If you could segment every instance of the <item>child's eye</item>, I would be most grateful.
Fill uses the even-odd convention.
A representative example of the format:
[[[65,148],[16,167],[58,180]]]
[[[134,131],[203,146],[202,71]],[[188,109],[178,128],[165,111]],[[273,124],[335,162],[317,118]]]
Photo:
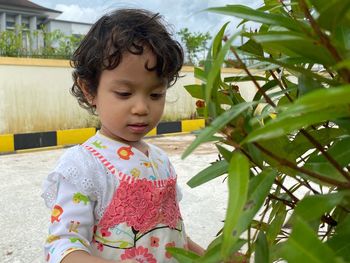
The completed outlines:
[[[159,99],[163,97],[164,95],[164,93],[153,93],[149,96],[151,96],[151,98],[157,100],[155,99]]]
[[[126,98],[132,95],[131,94],[130,92],[117,92],[116,90],[115,94],[120,97],[122,98]]]

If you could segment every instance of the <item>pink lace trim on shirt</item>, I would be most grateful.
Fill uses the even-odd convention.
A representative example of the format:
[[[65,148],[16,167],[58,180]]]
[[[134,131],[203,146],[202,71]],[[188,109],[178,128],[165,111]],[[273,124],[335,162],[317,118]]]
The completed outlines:
[[[179,208],[176,197],[176,179],[171,179],[167,180],[164,186],[158,188],[154,186],[153,182],[146,179],[141,179],[129,183],[125,181],[121,181],[119,186],[104,214],[99,224],[102,230],[110,228],[118,224],[125,222],[128,226],[132,227],[136,230],[144,233],[150,230],[160,223],[167,225],[171,228],[175,228],[178,222],[181,217]]]

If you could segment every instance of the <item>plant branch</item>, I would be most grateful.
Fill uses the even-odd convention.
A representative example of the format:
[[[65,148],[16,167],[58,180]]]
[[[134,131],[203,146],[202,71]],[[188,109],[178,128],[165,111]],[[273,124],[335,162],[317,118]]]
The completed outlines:
[[[331,178],[325,177],[317,173],[302,167],[298,167],[297,165],[290,161],[282,158],[269,151],[257,143],[254,143],[255,146],[270,157],[272,158],[282,165],[286,166],[292,169],[307,175],[311,177],[319,180],[325,183],[342,188],[350,189],[350,183],[345,183]]]
[[[305,187],[313,192],[313,194],[320,194],[320,192],[312,188],[310,184],[309,185],[308,181],[302,178],[295,177],[295,181],[296,180]]]
[[[281,202],[286,205],[292,208],[293,210],[295,207],[295,203],[289,201],[285,199],[280,198],[272,194],[269,194],[268,197],[270,199],[276,200]]]
[[[267,196],[265,207],[265,208],[261,217],[258,224],[259,227],[262,226],[262,225],[264,222],[265,217],[268,211],[269,211],[269,206],[270,200]],[[254,240],[256,240],[258,233],[258,232],[257,230],[254,234],[253,239]]]
[[[350,181],[350,175],[344,171],[341,167],[323,148],[321,144],[320,144],[308,133],[305,130],[301,129],[301,133],[317,148],[334,167],[348,180]],[[261,87],[254,77],[250,72],[237,53],[232,46],[230,49],[231,51],[235,56],[238,62],[244,70],[246,73],[252,80],[255,85],[266,101],[268,103],[273,107],[276,108],[276,105]],[[284,89],[283,85],[275,75],[271,69],[270,71],[269,71],[272,76],[279,84],[279,85],[283,91]],[[293,100],[291,99],[288,94],[287,98],[291,101]]]
[[[275,178],[274,183],[277,185],[288,194],[295,203],[299,202],[299,199],[288,189],[280,182],[276,179]]]
[[[260,169],[263,170],[263,167],[259,167],[261,166],[255,162],[248,152],[244,149],[238,144],[233,141],[230,137],[230,135],[226,128],[225,130],[224,128],[223,132],[226,136],[226,140],[225,143],[232,146],[236,149],[239,149],[249,160],[251,162]],[[276,179],[273,182],[286,192],[295,203],[296,203],[300,200],[292,193],[280,182]]]
[[[323,154],[324,154],[325,158],[330,161],[330,162],[345,178],[350,179],[350,177],[341,167],[323,148],[313,137],[304,130],[302,129],[301,131],[304,136]],[[262,89],[258,83],[250,72],[240,59],[238,55],[232,47],[231,50],[232,51],[239,62],[240,63],[242,63],[242,67],[243,67],[245,71],[251,78],[258,90],[269,104],[274,107],[276,107],[276,105]],[[271,70],[269,71],[273,78],[277,81],[279,85],[282,90],[286,90],[281,82],[276,76],[272,70]],[[286,93],[287,98],[292,102],[293,101],[291,97]]]
[[[300,130],[300,131],[323,155],[334,167],[337,170],[349,181],[350,181],[350,175],[345,171],[343,169],[337,161],[331,156],[330,156],[328,152],[324,150],[323,146],[316,140],[306,131],[303,129]]]
[[[246,66],[240,58],[237,53],[234,49],[233,47],[230,47],[231,52],[233,53],[236,58],[238,62],[242,68],[251,79],[258,90],[258,91],[264,98],[267,103],[274,107],[276,107],[276,105],[266,93],[261,87],[255,78],[250,72]]]
[[[299,0],[299,4],[301,9],[304,13],[306,18],[307,18],[310,23],[311,26],[314,31],[319,37],[321,43],[330,53],[338,64],[340,62],[343,60],[337,50],[332,44],[330,40],[327,35],[323,32],[315,20],[312,16],[309,10],[305,1],[306,0]],[[341,69],[343,70],[339,70],[339,72],[342,77],[346,82],[350,83],[350,71],[346,69]]]
[[[273,79],[277,81],[279,86],[280,86],[281,90],[285,90],[286,89],[283,84],[281,80],[279,80],[272,70],[269,70],[270,73],[273,78]],[[285,93],[285,95],[291,103],[292,101],[293,103],[293,100],[288,93]]]

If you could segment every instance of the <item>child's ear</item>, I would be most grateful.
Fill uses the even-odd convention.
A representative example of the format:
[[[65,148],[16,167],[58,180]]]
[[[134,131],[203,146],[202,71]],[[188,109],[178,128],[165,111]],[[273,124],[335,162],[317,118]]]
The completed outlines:
[[[94,101],[95,96],[92,95],[89,90],[86,83],[82,79],[78,78],[77,81],[77,83],[84,95],[84,96],[90,105],[93,106],[95,105],[95,99]]]

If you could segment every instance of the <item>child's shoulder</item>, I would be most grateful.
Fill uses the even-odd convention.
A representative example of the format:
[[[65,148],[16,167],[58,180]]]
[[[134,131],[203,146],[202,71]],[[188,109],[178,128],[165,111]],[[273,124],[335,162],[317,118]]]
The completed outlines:
[[[161,148],[160,147],[150,143],[147,143],[149,148],[154,152],[157,154],[162,155],[160,156],[168,157],[167,153]]]
[[[64,161],[73,162],[78,162],[87,158],[89,161],[89,159],[93,159],[90,153],[81,145],[76,145],[69,148],[67,148],[60,158],[59,160],[60,162]]]
[[[66,149],[66,150],[61,157],[60,157],[56,166],[56,170],[58,169],[62,169],[66,170],[71,168],[72,169],[85,171],[86,170],[93,170],[97,168],[98,164],[98,163],[92,154],[88,151],[81,145],[77,145]]]

